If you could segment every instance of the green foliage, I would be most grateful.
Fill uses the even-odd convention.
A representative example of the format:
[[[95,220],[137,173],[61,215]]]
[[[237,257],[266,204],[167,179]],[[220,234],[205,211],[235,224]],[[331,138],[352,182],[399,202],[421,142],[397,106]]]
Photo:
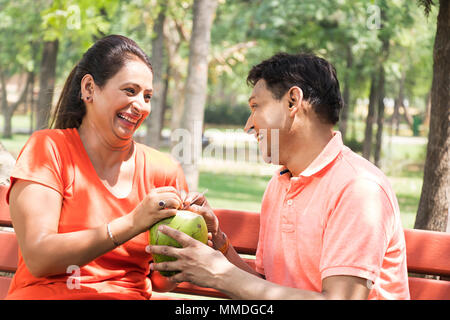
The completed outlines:
[[[387,96],[393,98],[398,94],[398,84],[402,74],[406,75],[405,94],[409,101],[424,101],[431,85],[432,55],[436,18],[432,11],[426,19],[422,11],[432,9],[433,1],[419,1],[424,7],[417,6],[416,1],[402,0],[302,0],[228,0],[220,2],[212,29],[208,95],[213,98],[211,105],[233,105],[245,104],[251,89],[245,83],[246,76],[252,66],[279,51],[295,52],[308,51],[316,53],[331,61],[337,69],[342,89],[346,86],[351,87],[351,101],[367,98],[369,89],[370,76],[380,56],[381,39],[388,36],[390,45],[388,58],[385,63]],[[9,77],[27,70],[39,71],[41,45],[45,40],[60,39],[57,70],[57,82],[61,84],[83,52],[101,36],[114,33],[129,36],[138,42],[147,53],[151,53],[151,41],[153,37],[153,24],[162,5],[166,5],[168,20],[172,24],[166,33],[167,38],[182,30],[186,38],[180,42],[178,54],[186,62],[189,54],[188,42],[192,25],[192,10],[193,0],[132,0],[128,1],[114,0],[53,0],[17,1],[0,0],[0,70]],[[353,63],[351,67],[346,66],[349,53],[352,57]],[[182,74],[187,73],[180,64],[177,71]],[[219,112],[212,107],[207,112]],[[174,95],[172,86],[168,96]]]
[[[204,119],[205,123],[212,124],[218,124],[239,125],[244,126],[250,114],[250,109],[245,105],[231,105],[223,103],[224,104],[214,104],[206,106],[205,111]]]

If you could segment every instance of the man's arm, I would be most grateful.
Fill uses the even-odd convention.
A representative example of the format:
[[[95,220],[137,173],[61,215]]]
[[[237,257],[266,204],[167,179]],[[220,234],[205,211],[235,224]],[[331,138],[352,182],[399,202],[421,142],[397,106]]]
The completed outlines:
[[[367,299],[370,290],[367,286],[367,280],[362,278],[350,276],[330,276],[323,280],[321,293],[282,286],[270,282],[239,268],[229,261],[219,252],[179,231],[166,226],[161,226],[160,231],[177,240],[184,248],[178,248],[163,246],[150,246],[150,252],[176,257],[177,261],[159,263],[153,265],[154,270],[164,271],[177,270],[182,271],[168,279],[177,282],[187,281],[205,287],[211,287],[223,292],[234,299],[303,299],[307,300],[326,299]]]
[[[367,299],[370,289],[366,286],[367,280],[362,278],[350,276],[332,276],[324,279],[322,285],[322,292],[317,292],[282,286],[251,275],[237,268],[233,268],[219,283],[218,289],[234,299],[281,300],[341,300],[354,299],[358,300]]]

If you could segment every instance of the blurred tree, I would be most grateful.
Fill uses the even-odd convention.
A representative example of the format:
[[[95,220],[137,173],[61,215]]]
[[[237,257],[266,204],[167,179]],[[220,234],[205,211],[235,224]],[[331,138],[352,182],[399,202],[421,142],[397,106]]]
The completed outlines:
[[[48,124],[54,91],[56,74],[56,63],[59,45],[59,39],[48,41],[44,41],[43,46],[43,50],[40,69],[41,69],[39,83],[39,93],[36,114],[36,129],[38,130],[43,129],[48,127]]]
[[[431,94],[430,124],[422,190],[414,228],[441,231],[448,229],[450,197],[450,189],[449,185],[450,177],[450,74],[450,1],[440,0],[437,18],[437,26],[433,54],[433,76]],[[433,0],[421,0],[420,3],[424,6],[426,15],[430,13],[433,4]]]
[[[117,1],[109,0],[101,0],[94,2],[82,0],[73,1],[69,0],[53,1],[41,11],[42,19],[41,31],[43,43],[43,52],[41,62],[41,68],[39,84],[39,91],[36,120],[36,129],[40,129],[48,127],[48,122],[52,106],[53,96],[55,88],[58,52],[62,43],[71,42],[76,42],[79,46],[77,52],[82,52],[86,50],[96,38],[105,34],[109,30],[108,15],[108,11],[117,8]]]
[[[151,113],[147,120],[146,144],[155,148],[159,148],[160,144],[161,133],[163,125],[162,120],[163,110],[165,103],[166,82],[164,73],[165,69],[164,36],[163,31],[166,18],[167,4],[163,1],[159,1],[158,6],[154,9],[159,10],[158,15],[154,24],[152,39],[152,48],[151,59],[153,71],[153,95],[151,101]]]
[[[189,143],[184,142],[185,144],[183,152],[188,152],[191,156],[187,158],[183,153],[184,158],[189,160],[181,162],[190,190],[196,190],[198,186],[198,161],[201,154],[204,110],[207,92],[208,58],[210,44],[211,28],[217,5],[217,0],[194,0],[193,13],[193,24],[192,35],[190,39],[189,54],[188,75],[186,79],[185,94],[185,104],[181,126],[189,136]],[[183,139],[187,139],[186,135]]]
[[[169,61],[168,69],[170,70],[168,84],[171,88],[170,128],[173,131],[181,127],[181,123],[184,109],[185,93],[186,79],[188,68],[189,43],[192,31],[192,0],[188,1],[183,1],[181,5],[171,2],[169,7],[167,21],[164,31],[165,42]],[[176,144],[176,140],[171,140],[172,147]]]
[[[37,59],[39,48],[37,40],[38,34],[35,26],[40,24],[41,20],[39,13],[39,7],[42,1],[33,2],[27,5],[21,2],[12,2],[0,1],[0,49],[0,81],[1,103],[1,111],[4,117],[3,138],[12,138],[12,127],[11,123],[13,115],[24,101],[29,93],[29,89],[34,81],[34,75],[37,69]],[[15,98],[9,99],[15,92],[10,92],[7,88],[10,81],[15,75],[17,80],[17,93]],[[16,23],[22,15],[26,15],[28,19],[20,23]],[[21,42],[16,40],[21,38]]]

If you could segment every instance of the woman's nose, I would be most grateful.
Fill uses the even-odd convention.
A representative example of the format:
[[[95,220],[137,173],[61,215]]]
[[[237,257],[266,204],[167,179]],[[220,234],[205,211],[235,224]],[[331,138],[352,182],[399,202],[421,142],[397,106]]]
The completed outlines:
[[[138,114],[147,113],[147,112],[150,113],[151,109],[151,107],[150,102],[146,102],[144,97],[138,97],[132,102],[131,107],[133,112]]]

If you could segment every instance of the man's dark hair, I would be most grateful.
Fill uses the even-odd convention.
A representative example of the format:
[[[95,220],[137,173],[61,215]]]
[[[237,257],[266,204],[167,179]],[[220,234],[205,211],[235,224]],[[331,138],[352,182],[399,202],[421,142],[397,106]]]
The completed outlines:
[[[264,79],[269,89],[272,93],[275,99],[280,100],[292,86],[297,86],[302,89],[304,99],[310,103],[320,118],[331,124],[336,124],[339,119],[339,113],[343,105],[343,100],[340,91],[339,83],[334,66],[324,59],[311,54],[297,54],[279,53],[253,67],[250,71],[247,78],[247,83],[253,86],[261,79]]]

